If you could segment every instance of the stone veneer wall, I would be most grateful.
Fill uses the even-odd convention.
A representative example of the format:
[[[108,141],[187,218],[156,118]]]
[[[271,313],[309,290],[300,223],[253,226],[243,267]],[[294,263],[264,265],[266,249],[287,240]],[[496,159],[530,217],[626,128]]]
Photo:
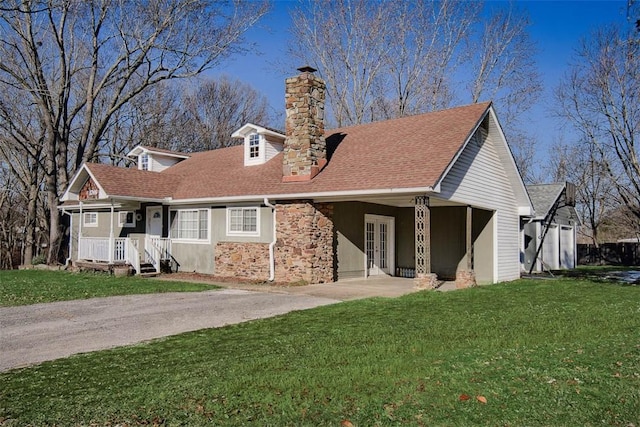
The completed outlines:
[[[220,242],[216,244],[215,253],[215,275],[226,277],[237,277],[255,280],[267,280],[269,277],[269,243],[225,242]]]
[[[276,208],[277,234],[277,241],[275,249],[276,275],[276,281],[292,282],[303,281],[310,283],[325,283],[334,281],[334,249],[333,204],[315,204],[310,201],[291,201],[293,202],[278,203]]]
[[[324,137],[324,107],[326,86],[323,80],[309,71],[303,71],[300,75],[286,79],[285,85],[286,119],[286,138],[283,153],[283,181],[302,181],[312,179],[326,163],[326,143]]]

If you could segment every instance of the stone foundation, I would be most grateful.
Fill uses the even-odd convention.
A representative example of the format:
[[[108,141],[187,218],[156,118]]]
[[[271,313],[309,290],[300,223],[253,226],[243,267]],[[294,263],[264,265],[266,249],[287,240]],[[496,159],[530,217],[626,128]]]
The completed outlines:
[[[414,280],[414,287],[418,289],[435,289],[439,283],[437,275],[434,273],[416,273]]]
[[[278,203],[276,209],[276,219],[277,241],[275,249],[276,273],[276,280],[286,282],[326,283],[334,281],[333,211],[333,204],[315,204],[310,201],[291,201],[293,202]]]
[[[462,289],[477,286],[476,280],[476,276],[474,271],[468,271],[464,270],[456,272],[456,277],[455,284],[457,289]]]
[[[269,243],[256,243],[220,242],[216,245],[215,252],[215,275],[225,277],[236,277],[257,280],[267,280],[269,277]]]

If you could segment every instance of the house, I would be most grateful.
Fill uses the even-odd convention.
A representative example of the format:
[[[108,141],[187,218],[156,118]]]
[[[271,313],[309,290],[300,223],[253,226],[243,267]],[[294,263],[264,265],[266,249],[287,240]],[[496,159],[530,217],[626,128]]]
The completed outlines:
[[[325,83],[308,66],[286,81],[286,132],[248,123],[232,135],[243,142],[238,146],[187,154],[140,146],[129,154],[138,159],[138,169],[87,163],[78,170],[62,198],[61,208],[72,217],[71,259],[75,262],[127,263],[138,272],[146,261],[159,270],[162,262],[180,270],[251,279],[317,283],[379,275],[412,277],[418,287],[433,287],[438,279],[458,280],[461,286],[517,279],[520,275],[521,215],[533,215],[532,206],[491,103],[481,103],[402,118],[330,130],[323,129]]]
[[[527,190],[534,207],[535,215],[523,218],[524,248],[523,269],[529,273],[550,270],[575,268],[577,261],[576,234],[580,221],[575,208],[575,186],[570,183],[554,183],[552,184],[528,185]]]

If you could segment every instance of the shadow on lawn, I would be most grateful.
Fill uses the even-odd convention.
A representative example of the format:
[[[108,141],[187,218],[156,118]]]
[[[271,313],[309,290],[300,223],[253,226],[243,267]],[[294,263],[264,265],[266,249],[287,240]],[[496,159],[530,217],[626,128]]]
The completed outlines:
[[[553,275],[557,277],[562,277],[584,279],[598,282],[617,283],[624,285],[633,285],[640,286],[640,267],[603,266],[593,267],[581,267],[571,270],[561,270],[553,271]]]

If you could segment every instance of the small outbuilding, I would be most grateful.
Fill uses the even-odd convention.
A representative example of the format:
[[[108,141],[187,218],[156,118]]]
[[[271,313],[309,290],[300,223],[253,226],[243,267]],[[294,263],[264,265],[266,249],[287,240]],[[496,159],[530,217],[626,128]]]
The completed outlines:
[[[525,272],[531,273],[551,270],[575,268],[577,262],[576,239],[577,227],[581,224],[575,208],[575,184],[565,183],[530,185],[526,187],[534,207],[535,215],[530,217],[523,217],[524,248],[523,255],[523,268]]]

